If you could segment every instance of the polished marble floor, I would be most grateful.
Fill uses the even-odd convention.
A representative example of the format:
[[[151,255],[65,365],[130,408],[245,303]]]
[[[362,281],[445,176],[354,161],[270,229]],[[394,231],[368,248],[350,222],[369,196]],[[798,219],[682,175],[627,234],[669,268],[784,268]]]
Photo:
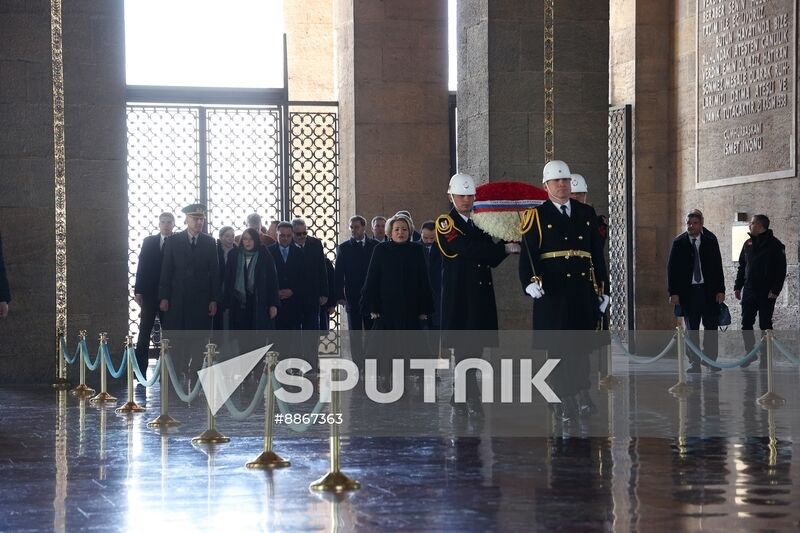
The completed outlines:
[[[788,405],[774,412],[759,408],[754,399],[765,390],[765,372],[757,368],[694,376],[688,381],[693,393],[679,401],[665,392],[676,380],[668,362],[644,369],[618,365],[619,386],[611,392],[595,389],[593,395],[602,411],[596,415],[609,430],[605,436],[579,424],[553,436],[508,437],[491,433],[491,411],[473,436],[454,436],[448,429],[461,422],[452,418],[446,400],[408,418],[438,418],[439,435],[347,435],[342,443],[341,470],[361,483],[361,489],[338,497],[310,492],[308,485],[328,471],[328,440],[319,434],[279,432],[273,448],[293,465],[270,473],[243,468],[261,452],[264,417],[260,409],[244,422],[236,423],[223,411],[217,426],[233,440],[213,448],[191,445],[191,438],[204,430],[205,411],[201,401],[189,407],[172,398],[170,412],[184,424],[163,435],[145,424],[158,414],[158,388],[137,387],[136,400],[148,409],[146,413],[125,416],[43,387],[0,387],[0,531],[285,531],[522,531],[637,531],[644,530],[717,531],[794,530],[800,527],[800,475],[792,460],[800,455],[798,368],[781,366],[775,374]],[[118,383],[110,390],[124,401],[125,389]]]

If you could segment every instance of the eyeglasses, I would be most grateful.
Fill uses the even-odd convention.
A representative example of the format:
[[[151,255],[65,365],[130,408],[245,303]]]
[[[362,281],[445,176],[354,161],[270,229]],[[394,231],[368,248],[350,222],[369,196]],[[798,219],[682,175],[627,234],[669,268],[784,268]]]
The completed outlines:
[[[298,237],[307,236],[307,232],[294,232],[294,235]]]

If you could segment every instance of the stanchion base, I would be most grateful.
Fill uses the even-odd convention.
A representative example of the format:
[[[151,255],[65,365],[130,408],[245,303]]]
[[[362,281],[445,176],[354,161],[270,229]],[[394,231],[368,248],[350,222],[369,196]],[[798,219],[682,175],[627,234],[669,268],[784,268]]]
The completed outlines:
[[[767,409],[772,409],[779,408],[785,405],[786,401],[785,399],[776,393],[772,392],[767,392],[767,393],[758,398],[757,401],[761,406]]]
[[[122,406],[116,409],[115,412],[120,413],[145,412],[145,408],[140,406],[133,401],[129,401]]]
[[[681,398],[689,396],[691,393],[691,387],[684,382],[679,382],[674,385],[668,389],[668,392],[674,396]]]
[[[272,451],[264,451],[255,459],[245,465],[248,469],[268,469],[288,467],[291,465],[290,461],[285,460]]]
[[[94,395],[96,391],[85,384],[81,384],[70,390],[71,394],[77,397],[83,398]]]
[[[358,481],[352,480],[340,471],[328,472],[325,476],[324,476],[310,485],[311,490],[323,492],[334,492],[339,493],[347,491],[359,489],[361,484]]]
[[[616,388],[621,384],[621,380],[613,375],[608,375],[601,377],[598,381],[598,388],[607,390]]]
[[[107,392],[103,391],[94,396],[90,398],[90,402],[94,403],[109,402],[114,402],[118,399]]]
[[[167,414],[162,414],[155,419],[147,423],[147,427],[155,428],[158,427],[168,427],[177,426],[181,424],[181,423]]]
[[[226,443],[230,441],[230,438],[225,436],[217,431],[216,429],[208,429],[200,435],[196,437],[192,438],[192,444],[211,444]]]
[[[67,390],[72,387],[71,383],[65,378],[55,378],[51,385],[53,389],[58,390]]]

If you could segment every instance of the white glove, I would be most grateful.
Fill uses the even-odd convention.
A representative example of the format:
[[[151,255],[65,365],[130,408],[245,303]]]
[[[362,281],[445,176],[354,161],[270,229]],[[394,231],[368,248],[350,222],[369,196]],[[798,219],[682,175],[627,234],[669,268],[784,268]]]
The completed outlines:
[[[542,297],[545,294],[540,282],[535,282],[531,283],[526,287],[525,292],[530,295],[533,299],[537,299]]]
[[[505,252],[508,254],[518,254],[521,252],[521,248],[519,244],[515,243],[511,242],[513,243],[506,243],[505,246]]]
[[[601,313],[601,314],[605,314],[606,310],[607,309],[610,302],[610,298],[608,295],[604,294],[602,296],[598,297],[599,303],[599,309]]]

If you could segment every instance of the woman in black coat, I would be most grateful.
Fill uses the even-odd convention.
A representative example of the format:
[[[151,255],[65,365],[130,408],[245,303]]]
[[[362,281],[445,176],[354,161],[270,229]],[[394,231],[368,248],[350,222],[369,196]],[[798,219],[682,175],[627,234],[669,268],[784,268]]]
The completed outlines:
[[[362,289],[361,307],[369,312],[377,324],[376,329],[387,330],[414,330],[421,329],[421,320],[426,320],[433,310],[433,297],[424,256],[423,246],[418,243],[411,242],[409,238],[413,231],[413,224],[408,216],[396,215],[387,222],[387,231],[392,241],[377,244],[375,248],[369,265],[365,283]]]
[[[224,288],[224,301],[230,315],[230,330],[257,330],[274,329],[274,319],[277,314],[279,303],[277,275],[273,257],[259,242],[258,233],[251,227],[243,232],[239,246],[229,252],[226,266]]]

